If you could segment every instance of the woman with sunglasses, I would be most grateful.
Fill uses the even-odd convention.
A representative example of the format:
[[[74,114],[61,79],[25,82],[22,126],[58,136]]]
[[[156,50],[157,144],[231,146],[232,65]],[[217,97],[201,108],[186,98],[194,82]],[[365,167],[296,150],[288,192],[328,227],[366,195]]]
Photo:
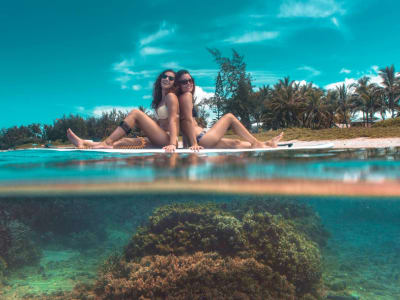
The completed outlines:
[[[144,132],[148,140],[152,146],[161,147],[168,152],[174,152],[177,146],[179,127],[179,108],[178,99],[174,91],[175,72],[169,69],[162,72],[155,81],[153,89],[153,99],[152,106],[155,110],[157,123],[143,112],[137,109],[133,109],[119,126],[113,131],[111,135],[101,142],[95,142],[88,140],[83,140],[73,133],[71,129],[68,129],[67,134],[69,141],[78,148],[92,148],[96,149],[105,148],[118,148],[130,146],[144,146],[145,143],[143,138],[122,138],[129,133],[134,126],[140,127]]]
[[[190,145],[190,149],[197,151],[197,150],[205,148],[233,148],[237,149],[242,148],[262,148],[277,147],[277,143],[281,140],[283,133],[266,142],[262,142],[256,139],[234,115],[229,113],[223,116],[208,130],[200,127],[192,116],[193,102],[193,97],[195,90],[195,83],[193,78],[187,70],[181,70],[176,73],[176,79],[175,84],[177,87],[177,93],[179,98],[179,102],[181,117],[181,128]],[[236,134],[246,141],[235,139],[222,138],[231,127]]]

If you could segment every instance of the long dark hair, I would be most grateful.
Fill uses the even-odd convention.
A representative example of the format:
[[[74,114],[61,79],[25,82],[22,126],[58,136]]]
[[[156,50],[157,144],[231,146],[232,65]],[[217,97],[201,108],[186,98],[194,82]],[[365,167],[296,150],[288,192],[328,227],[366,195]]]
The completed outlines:
[[[174,74],[175,78],[175,80],[174,85],[166,92],[175,92],[175,84],[177,76],[176,75],[175,71],[171,70],[173,69],[168,69],[166,70],[165,70],[159,74],[153,86],[153,100],[151,106],[154,109],[156,109],[161,101],[162,99],[162,94],[161,81],[162,77],[166,72],[170,72]]]
[[[175,85],[177,94],[179,97],[182,93],[180,86],[180,85],[179,81],[182,76],[186,74],[190,75],[193,81],[193,86],[192,95],[196,94],[195,93],[195,81],[193,77],[189,72],[189,71],[182,69],[183,70],[179,70],[176,74]]]

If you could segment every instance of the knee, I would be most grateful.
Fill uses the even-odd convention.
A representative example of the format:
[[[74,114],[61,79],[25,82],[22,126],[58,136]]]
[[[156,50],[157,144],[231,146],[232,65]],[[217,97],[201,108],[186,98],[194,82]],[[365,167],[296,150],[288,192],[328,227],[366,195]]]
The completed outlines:
[[[129,114],[132,115],[136,114],[141,110],[136,109],[132,109]]]
[[[129,116],[134,117],[132,116],[137,116],[143,113],[143,112],[138,109],[133,109],[133,111],[132,109],[128,115]]]
[[[229,119],[235,119],[235,117],[232,113],[228,113],[224,115],[224,118]]]
[[[234,146],[240,146],[241,144],[241,140],[237,139],[234,139]]]

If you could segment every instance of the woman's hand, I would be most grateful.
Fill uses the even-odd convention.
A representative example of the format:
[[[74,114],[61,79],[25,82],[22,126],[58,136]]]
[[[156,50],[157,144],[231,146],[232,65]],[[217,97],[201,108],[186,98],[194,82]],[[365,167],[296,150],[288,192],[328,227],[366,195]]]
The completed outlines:
[[[168,145],[162,148],[164,150],[167,152],[175,152],[176,148],[176,145],[172,144],[171,144],[169,145]]]
[[[200,152],[198,151],[203,149],[205,148],[197,144],[196,144],[190,147],[189,148],[189,149],[194,151],[195,152]]]

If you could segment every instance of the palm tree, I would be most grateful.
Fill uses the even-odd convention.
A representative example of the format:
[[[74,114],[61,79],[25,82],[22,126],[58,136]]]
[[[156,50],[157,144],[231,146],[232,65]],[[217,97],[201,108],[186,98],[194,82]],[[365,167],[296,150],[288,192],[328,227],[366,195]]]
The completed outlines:
[[[352,100],[352,96],[349,92],[344,83],[340,86],[336,86],[336,90],[338,94],[338,105],[337,112],[342,118],[342,119],[348,128],[349,125],[349,115],[351,114],[353,107]]]
[[[281,127],[300,126],[300,121],[298,117],[301,110],[301,98],[298,92],[298,87],[294,81],[290,81],[289,77],[285,77],[284,79],[279,81],[274,87],[272,94],[272,98],[270,104],[270,108],[275,115]]]
[[[387,67],[380,70],[379,73],[383,80],[384,91],[387,102],[388,109],[391,111],[391,117],[394,118],[395,110],[398,110],[399,104],[398,104],[400,97],[400,76],[395,72],[394,65],[390,66],[392,67]]]
[[[330,120],[331,120],[329,111],[328,106],[325,102],[324,93],[321,89],[311,89],[305,94],[307,102],[304,112],[305,117],[305,121],[304,125],[313,129],[327,127],[330,125]]]
[[[338,92],[334,90],[329,90],[324,97],[325,99],[324,101],[326,106],[326,110],[327,110],[329,114],[328,127],[331,127],[335,125],[335,115],[338,110],[339,105],[338,100]]]
[[[366,76],[364,76],[357,81],[357,83],[352,85],[355,89],[355,93],[353,95],[354,109],[360,109],[363,113],[363,122],[369,124],[369,117],[373,117],[374,113],[378,110],[378,95],[376,91],[378,86],[374,84],[369,84],[370,78]]]

